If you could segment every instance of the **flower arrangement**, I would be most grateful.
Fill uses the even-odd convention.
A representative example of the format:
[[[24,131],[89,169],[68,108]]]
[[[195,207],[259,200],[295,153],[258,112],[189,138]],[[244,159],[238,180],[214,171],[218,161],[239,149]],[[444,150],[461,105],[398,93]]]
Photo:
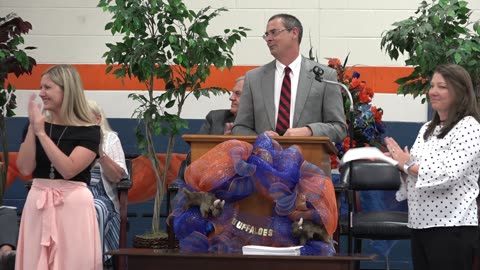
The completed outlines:
[[[337,70],[338,77],[338,81],[346,85],[352,95],[354,104],[353,129],[354,127],[352,147],[367,147],[371,146],[379,148],[383,151],[384,145],[382,141],[386,130],[386,125],[382,122],[383,110],[371,104],[374,93],[373,89],[367,86],[366,82],[360,80],[360,73],[354,70],[352,74],[346,72],[352,67],[347,68],[346,64],[348,60],[348,55],[343,63],[337,58],[328,58],[328,66]],[[338,158],[341,159],[345,152],[349,150],[351,137],[347,136],[343,142],[337,142],[336,147],[338,151]],[[346,115],[347,127],[349,127],[350,117],[350,102],[345,93],[343,93],[344,101],[344,107]],[[338,160],[336,156],[332,156],[332,168],[338,168]]]

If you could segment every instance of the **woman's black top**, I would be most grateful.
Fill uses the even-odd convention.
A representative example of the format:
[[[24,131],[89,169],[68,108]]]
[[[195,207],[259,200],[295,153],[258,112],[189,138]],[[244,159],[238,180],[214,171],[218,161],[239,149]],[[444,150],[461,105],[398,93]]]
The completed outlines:
[[[92,151],[98,155],[100,140],[100,126],[68,126],[46,123],[45,124],[45,131],[48,136],[50,136],[54,144],[58,145],[59,149],[68,156],[69,156],[76,146],[84,147]],[[51,163],[37,137],[36,138],[36,167],[31,175],[35,178],[49,178],[50,170],[50,165]],[[65,179],[55,168],[55,179],[61,179],[85,182],[88,186],[91,177],[90,174],[91,166],[89,166],[75,176],[70,179]],[[23,140],[24,140],[28,129],[28,124],[24,133]]]

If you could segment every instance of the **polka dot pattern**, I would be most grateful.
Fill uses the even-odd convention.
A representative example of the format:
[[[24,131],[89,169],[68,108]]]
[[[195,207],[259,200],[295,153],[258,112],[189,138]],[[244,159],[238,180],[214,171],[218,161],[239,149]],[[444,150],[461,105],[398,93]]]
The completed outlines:
[[[480,125],[471,115],[462,119],[442,140],[435,137],[440,133],[441,126],[437,127],[432,135],[426,140],[422,139],[428,123],[422,127],[410,152],[412,157],[420,166],[418,176],[408,176],[405,182],[397,193],[397,200],[408,198],[409,220],[409,227],[417,229],[448,226],[466,226],[478,224],[476,198],[479,193],[478,179],[480,168]]]

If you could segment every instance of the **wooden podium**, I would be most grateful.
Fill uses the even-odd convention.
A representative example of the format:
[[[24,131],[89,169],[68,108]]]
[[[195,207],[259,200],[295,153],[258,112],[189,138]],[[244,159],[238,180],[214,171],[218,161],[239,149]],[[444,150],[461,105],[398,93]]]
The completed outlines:
[[[328,176],[330,176],[330,155],[338,152],[328,137],[273,137],[285,149],[292,145],[297,145],[301,150],[305,160],[314,164],[323,169]],[[191,145],[191,161],[193,162],[215,146],[220,143],[229,140],[238,140],[248,142],[253,144],[257,137],[255,136],[244,136],[222,135],[192,135],[188,134],[183,135],[183,139]]]
[[[333,145],[328,137],[284,137],[281,136],[273,138],[285,149],[292,145],[297,145],[300,149],[305,160],[310,162],[323,169],[329,178],[331,173],[330,164],[330,154],[336,153],[336,149]],[[192,163],[217,145],[225,141],[234,140],[244,141],[253,144],[258,136],[243,136],[221,135],[183,135],[183,139],[191,145],[191,161]],[[238,202],[240,212],[254,216],[272,216],[274,206],[274,202],[266,199],[256,192]]]
[[[337,154],[337,150],[328,137],[273,137],[284,149],[294,145],[299,147],[305,160],[316,165],[322,169],[329,178],[331,176],[330,161],[330,154]],[[191,161],[192,163],[217,145],[225,141],[232,140],[236,140],[248,142],[253,144],[258,136],[243,136],[221,135],[183,135],[183,139],[190,144]],[[253,218],[258,217],[272,216],[275,203],[256,192],[246,198],[238,201],[239,212],[249,215]],[[338,243],[338,234],[334,238]],[[241,221],[248,224],[248,220]]]
[[[375,256],[350,255],[346,256],[258,256],[235,254],[183,254],[173,250],[131,249],[121,249],[106,253],[115,256],[126,257],[128,262],[128,269],[141,269],[145,270],[162,268],[175,270],[192,269],[202,270],[213,269],[245,270],[250,269],[274,269],[278,270],[297,269],[319,269],[348,270],[354,267],[356,262],[367,260],[373,260]],[[328,137],[275,137],[274,139],[285,149],[292,145],[296,145],[301,149],[304,159],[323,169],[328,176],[330,176],[330,154],[336,154],[336,149]],[[183,139],[191,145],[191,161],[193,162],[220,143],[229,140],[237,140],[254,143],[257,137],[253,136],[209,135],[183,135]],[[267,201],[257,193],[253,194],[239,202],[240,211],[250,214],[263,216],[272,214],[273,202]],[[120,265],[119,269],[124,269],[125,265]]]

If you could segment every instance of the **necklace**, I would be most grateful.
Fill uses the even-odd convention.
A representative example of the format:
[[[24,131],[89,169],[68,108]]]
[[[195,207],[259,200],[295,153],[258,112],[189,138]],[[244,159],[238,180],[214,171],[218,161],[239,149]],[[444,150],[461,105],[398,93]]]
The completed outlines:
[[[55,179],[55,169],[52,162],[51,164],[50,162],[50,169],[49,178],[51,179]],[[58,147],[60,142],[68,127],[69,126],[66,126],[60,136],[56,144],[57,148]],[[50,125],[50,129],[49,136],[52,140],[53,142],[52,135],[52,128],[53,124],[51,122]]]

